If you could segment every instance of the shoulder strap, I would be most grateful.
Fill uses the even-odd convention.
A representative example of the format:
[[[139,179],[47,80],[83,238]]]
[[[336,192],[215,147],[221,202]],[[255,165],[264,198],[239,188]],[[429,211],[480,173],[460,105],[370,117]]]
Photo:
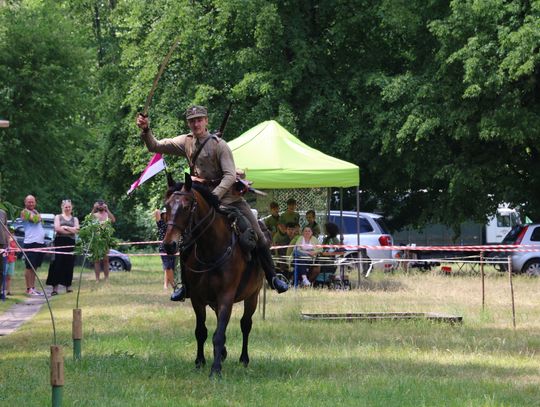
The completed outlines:
[[[194,175],[195,162],[202,151],[203,148],[207,142],[211,139],[218,141],[218,140],[217,136],[213,135],[213,134],[206,138],[206,139],[199,147],[197,150],[190,159],[188,158],[190,170],[190,175]],[[193,142],[194,144],[195,140],[193,137]]]

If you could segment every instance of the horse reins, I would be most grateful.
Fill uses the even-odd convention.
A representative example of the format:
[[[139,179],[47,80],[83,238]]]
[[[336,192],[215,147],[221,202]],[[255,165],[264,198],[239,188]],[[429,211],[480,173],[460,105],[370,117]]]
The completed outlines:
[[[208,230],[214,221],[216,216],[216,209],[210,206],[210,211],[192,228],[194,216],[194,214],[198,206],[197,201],[192,193],[180,191],[175,191],[172,195],[183,196],[189,196],[194,198],[191,202],[190,214],[188,220],[188,227],[184,234],[182,232],[182,244],[179,248],[180,252],[184,252],[195,244],[194,251],[195,260],[202,265],[210,265],[209,267],[201,270],[199,270],[189,267],[193,272],[201,273],[209,271],[225,262],[227,258],[231,256],[233,247],[236,243],[236,239],[234,233],[232,233],[231,243],[220,258],[213,262],[209,263],[200,260],[197,255],[196,242],[203,234],[207,230]],[[208,223],[193,237],[193,234],[211,215],[212,217]],[[169,220],[166,224],[177,228],[179,228],[174,221]]]

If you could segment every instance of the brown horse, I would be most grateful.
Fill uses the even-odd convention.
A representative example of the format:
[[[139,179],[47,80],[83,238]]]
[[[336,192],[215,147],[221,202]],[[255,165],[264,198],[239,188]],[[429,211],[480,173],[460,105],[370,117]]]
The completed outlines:
[[[252,325],[252,316],[256,310],[259,292],[262,286],[264,276],[254,253],[249,261],[237,241],[237,237],[226,215],[220,212],[218,200],[206,187],[192,183],[190,176],[186,174],[185,184],[175,183],[170,178],[166,203],[168,226],[163,242],[166,252],[172,254],[180,250],[184,280],[196,317],[195,335],[197,340],[197,353],[195,362],[197,369],[205,365],[204,346],[208,332],[205,324],[207,304],[216,312],[217,326],[213,336],[214,358],[210,374],[221,376],[222,362],[228,356],[225,345],[226,337],[226,329],[230,319],[233,303],[244,301],[244,313],[241,319],[241,326],[243,341],[240,362],[247,366],[249,362],[248,349],[248,340]]]

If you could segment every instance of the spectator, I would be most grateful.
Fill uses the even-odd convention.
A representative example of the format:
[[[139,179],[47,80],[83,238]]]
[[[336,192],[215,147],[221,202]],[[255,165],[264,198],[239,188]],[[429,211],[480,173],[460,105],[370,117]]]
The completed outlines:
[[[161,259],[162,265],[164,272],[164,290],[168,290],[167,289],[169,285],[174,289],[175,285],[174,278],[174,273],[176,258],[176,256],[172,255],[164,255],[165,251],[162,243],[160,243],[158,251],[161,253]],[[161,242],[164,239],[166,232],[167,227],[166,218],[166,211],[157,209],[154,213],[158,234],[158,238]]]
[[[320,227],[316,221],[315,219],[316,215],[314,210],[308,210],[305,215],[307,223],[306,226],[310,227],[313,232],[313,237],[318,238],[321,233],[321,231]]]
[[[24,249],[39,250],[45,246],[45,233],[42,225],[40,213],[35,209],[37,204],[36,198],[31,195],[27,195],[24,201],[25,208],[21,212],[20,216],[23,221],[24,233],[25,233],[23,243]],[[41,266],[43,258],[43,251],[29,251],[25,253],[25,272],[26,294],[33,296],[43,296],[42,292],[35,290],[35,281],[37,269]]]
[[[2,209],[0,209],[0,276],[4,276],[3,275],[5,268],[4,264],[6,260],[4,250],[8,248],[9,242],[9,235],[7,232],[7,217],[6,212]],[[0,280],[0,288],[2,287],[3,281]]]
[[[300,237],[300,233],[299,232],[300,228],[299,225],[291,222],[286,225],[286,232],[289,237],[289,241],[286,255],[288,256],[286,257],[292,257],[294,246],[299,238]]]
[[[274,235],[272,239],[272,246],[286,246],[290,243],[290,238],[287,233],[286,225],[278,222],[278,230]],[[283,274],[288,278],[288,266],[285,260],[287,249],[287,247],[274,250],[274,255],[278,257],[276,262],[276,266],[280,271]]]
[[[322,245],[340,245],[341,243],[339,236],[339,227],[335,223],[327,222],[324,226],[326,234],[322,241]],[[332,258],[332,264],[326,264],[322,266],[320,272],[324,275],[330,275],[335,273],[336,267],[334,263],[334,259]],[[330,254],[340,250],[335,248],[329,247],[324,247],[323,250],[324,253],[329,253],[329,256],[333,256]]]
[[[95,202],[93,207],[92,214],[100,223],[108,222],[114,223],[116,219],[108,207],[105,201],[100,199]],[[107,253],[103,258],[94,262],[94,267],[96,282],[100,282],[100,272],[103,267],[104,279],[107,282],[109,275],[109,258]],[[105,252],[108,253],[108,250]]]
[[[319,244],[317,239],[313,235],[311,228],[307,226],[303,227],[302,235],[297,240],[294,248],[295,270],[296,276],[301,277],[303,286],[310,286],[311,284],[307,277],[307,274],[312,263],[316,256],[321,252],[321,248],[315,247]]]
[[[338,238],[339,232],[339,228],[335,223],[329,222],[324,225],[324,226],[326,233],[322,243],[324,245],[339,245],[341,242],[339,236]],[[335,249],[331,248],[326,248],[323,250],[328,251],[335,251]]]
[[[76,235],[79,230],[79,222],[78,218],[72,215],[72,205],[71,200],[66,199],[61,202],[61,207],[62,213],[55,216],[54,221],[54,228],[56,233],[54,241],[54,246],[58,248],[54,251],[66,253],[62,254],[56,253],[54,260],[50,263],[48,276],[46,281],[47,285],[54,286],[50,296],[57,295],[59,285],[65,286],[67,293],[72,292],[73,273],[75,258],[73,255]]]
[[[11,295],[11,280],[14,275],[16,258],[17,245],[15,240],[10,234],[9,239],[8,251],[6,259],[7,263],[5,270],[5,282],[6,286],[5,287],[6,295]],[[12,233],[15,231],[11,228],[10,232]]]
[[[292,223],[297,224],[299,224],[300,219],[300,215],[296,210],[296,208],[297,204],[295,199],[291,198],[287,200],[287,210],[283,212],[280,216],[280,221],[284,224]]]
[[[278,232],[278,226],[280,218],[279,210],[279,206],[277,202],[271,202],[269,208],[270,206],[270,215],[265,218],[264,219],[264,223],[271,234],[273,240],[273,236]]]

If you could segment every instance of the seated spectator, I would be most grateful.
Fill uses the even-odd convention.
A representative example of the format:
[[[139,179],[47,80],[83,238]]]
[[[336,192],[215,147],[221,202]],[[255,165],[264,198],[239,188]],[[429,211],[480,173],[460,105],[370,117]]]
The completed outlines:
[[[308,210],[305,215],[307,223],[306,226],[310,227],[313,232],[313,237],[318,238],[321,233],[321,231],[320,227],[316,221],[315,219],[316,215],[314,210]]]
[[[291,222],[286,224],[286,232],[289,238],[289,244],[288,242],[289,247],[287,249],[286,256],[290,258],[291,258],[293,254],[294,246],[301,235],[300,236],[299,229],[300,229],[299,225]]]
[[[303,287],[312,285],[307,276],[310,267],[314,260],[321,251],[320,247],[316,247],[319,243],[317,239],[313,235],[313,233],[310,227],[307,226],[303,228],[302,235],[297,239],[294,250],[295,274],[298,279],[301,279]],[[298,283],[295,277],[295,285]]]
[[[329,222],[324,225],[324,226],[326,233],[325,237],[323,239],[322,244],[325,245],[338,245],[342,242],[340,242],[339,233],[339,228],[335,223]],[[324,250],[329,252],[332,251],[336,251],[336,249],[330,248],[325,248]]]
[[[340,245],[339,228],[335,223],[328,222],[324,226],[326,233],[322,241],[322,245]],[[334,259],[331,257],[327,260],[327,264],[321,266],[320,274],[321,272],[324,278],[323,279],[325,282],[326,278],[325,274],[326,275],[330,275],[335,273],[336,267],[334,263]],[[330,254],[340,250],[337,248],[325,247],[321,250],[323,250],[323,255],[327,254],[331,256]]]
[[[278,223],[278,231],[274,235],[272,239],[272,246],[285,246],[289,245],[290,239],[289,235],[287,233],[287,229],[285,225],[281,223]],[[275,249],[273,255],[277,257],[275,260],[276,266],[282,274],[289,278],[290,276],[288,272],[288,265],[285,259],[287,250],[287,247],[283,247],[285,248]]]
[[[279,220],[284,224],[292,223],[297,224],[299,224],[300,220],[300,215],[296,210],[296,208],[297,204],[295,199],[291,198],[287,201],[287,210],[282,213]]]
[[[273,237],[278,231],[278,227],[280,216],[279,211],[279,207],[278,203],[274,201],[270,203],[270,215],[264,218],[264,223],[266,227],[270,232],[272,236]]]

